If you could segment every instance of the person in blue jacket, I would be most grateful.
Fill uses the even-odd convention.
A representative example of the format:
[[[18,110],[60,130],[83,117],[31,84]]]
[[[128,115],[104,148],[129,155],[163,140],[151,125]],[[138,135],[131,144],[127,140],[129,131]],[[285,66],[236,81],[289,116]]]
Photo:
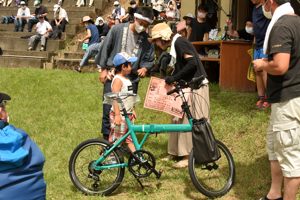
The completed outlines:
[[[9,117],[4,104],[11,99],[10,96],[4,93],[0,93],[0,200],[4,199],[11,200],[42,200],[46,199],[46,184],[43,175],[43,167],[45,159],[41,151],[38,147],[24,131],[15,127],[8,122]]]

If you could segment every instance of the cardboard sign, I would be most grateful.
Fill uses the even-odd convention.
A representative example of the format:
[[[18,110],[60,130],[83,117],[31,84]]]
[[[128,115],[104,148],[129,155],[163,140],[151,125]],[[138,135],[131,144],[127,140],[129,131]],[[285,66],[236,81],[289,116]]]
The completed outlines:
[[[165,80],[155,77],[151,77],[146,96],[144,104],[144,107],[150,109],[161,111],[179,118],[182,118],[184,113],[181,107],[182,103],[181,97],[176,97],[179,95],[176,93],[171,94],[173,95],[167,95],[167,92],[174,88],[173,87],[169,85],[165,84]],[[185,96],[188,101],[188,99],[189,93],[186,93]],[[188,89],[184,89],[185,92]]]

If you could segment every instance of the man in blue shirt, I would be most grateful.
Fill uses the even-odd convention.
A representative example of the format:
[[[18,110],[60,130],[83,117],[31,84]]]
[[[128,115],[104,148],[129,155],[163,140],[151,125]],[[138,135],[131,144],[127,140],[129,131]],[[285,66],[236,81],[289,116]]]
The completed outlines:
[[[252,16],[255,46],[254,51],[254,56],[253,60],[264,58],[268,58],[266,57],[268,56],[263,53],[263,45],[267,28],[270,22],[271,21],[265,17],[263,10],[263,6],[264,0],[251,0],[254,5]],[[262,109],[269,107],[269,104],[267,100],[266,93],[266,86],[267,74],[265,71],[261,70],[262,71],[256,71],[256,81],[258,97],[258,100],[256,104],[257,108]]]
[[[23,130],[19,129],[8,123],[9,119],[5,106],[6,101],[10,100],[10,96],[0,92],[0,181],[0,199],[23,200],[42,200],[46,199],[46,186],[43,175],[43,167],[45,159],[42,153],[38,147]]]

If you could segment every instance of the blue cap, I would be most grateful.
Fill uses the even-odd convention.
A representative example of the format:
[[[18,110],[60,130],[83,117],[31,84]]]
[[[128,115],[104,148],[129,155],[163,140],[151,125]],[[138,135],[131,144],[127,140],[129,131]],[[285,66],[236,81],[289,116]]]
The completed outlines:
[[[122,53],[117,53],[114,58],[113,61],[114,66],[116,67],[121,65],[127,62],[132,63],[136,62],[138,58],[137,57],[133,57],[129,56],[126,52],[120,52]]]

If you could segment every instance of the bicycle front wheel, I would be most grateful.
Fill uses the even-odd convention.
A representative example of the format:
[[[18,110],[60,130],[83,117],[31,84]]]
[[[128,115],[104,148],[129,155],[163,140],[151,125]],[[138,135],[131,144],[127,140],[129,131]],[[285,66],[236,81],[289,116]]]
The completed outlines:
[[[226,146],[221,142],[217,140],[217,144],[221,154],[221,156],[218,160],[211,163],[205,164],[196,164],[194,156],[194,152],[192,151],[189,157],[189,173],[192,181],[197,190],[208,197],[214,198],[222,196],[226,194],[230,190],[234,183],[235,175],[235,167],[233,158],[230,152]]]
[[[81,191],[85,194],[94,195],[108,195],[112,193],[121,183],[124,177],[125,168],[112,168],[104,170],[96,170],[92,168],[93,162],[97,160],[109,147],[109,143],[102,141],[98,139],[90,139],[79,144],[74,150],[70,158],[69,163],[69,174],[72,181],[75,186]],[[112,151],[110,155],[104,160],[102,164],[119,164],[124,162],[123,157],[121,157],[117,151]]]

